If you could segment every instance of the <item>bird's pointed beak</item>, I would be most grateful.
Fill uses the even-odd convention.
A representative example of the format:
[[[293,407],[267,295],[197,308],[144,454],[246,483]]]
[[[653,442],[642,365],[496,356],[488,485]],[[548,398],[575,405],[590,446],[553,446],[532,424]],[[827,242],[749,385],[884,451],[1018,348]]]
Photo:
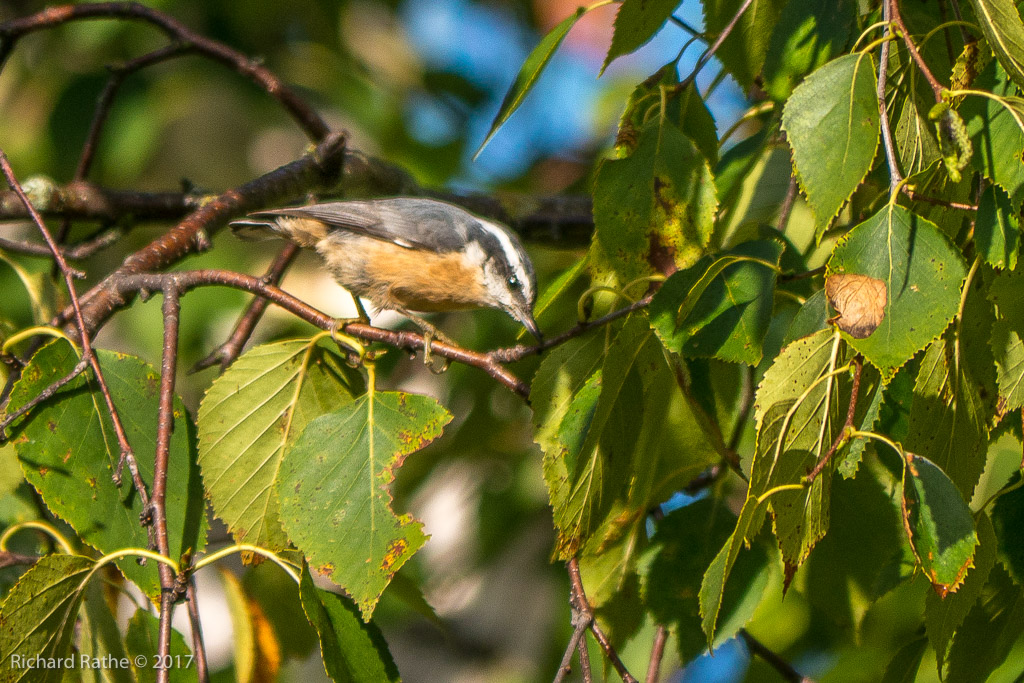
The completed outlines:
[[[530,311],[523,311],[518,318],[520,321],[535,338],[539,344],[543,344],[543,336],[539,329],[536,321]]]

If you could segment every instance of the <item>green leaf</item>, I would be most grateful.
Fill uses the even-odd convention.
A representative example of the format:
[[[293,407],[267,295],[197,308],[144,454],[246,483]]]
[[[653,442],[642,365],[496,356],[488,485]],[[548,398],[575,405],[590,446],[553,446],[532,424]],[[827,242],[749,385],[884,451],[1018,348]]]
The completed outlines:
[[[34,683],[48,683],[61,681],[62,667],[52,668],[17,666],[12,658],[27,659],[32,657],[61,658],[72,656],[71,641],[84,589],[84,582],[95,565],[91,559],[77,555],[51,554],[40,558],[19,580],[7,595],[0,610],[0,683],[27,681]]]
[[[558,324],[557,318],[546,315],[554,302],[564,295],[586,273],[587,259],[585,257],[576,261],[574,265],[561,273],[544,290],[538,298],[534,306],[534,317],[539,323],[542,329],[548,328],[549,324]],[[524,327],[517,335],[518,340],[529,334]]]
[[[125,484],[118,489],[111,479],[120,454],[105,404],[88,369],[18,423],[13,439],[27,480],[37,489],[50,510],[73,526],[85,542],[105,553],[131,547],[148,547],[148,532],[139,522],[143,507],[125,469]],[[188,549],[199,551],[205,546],[206,519],[202,485],[195,461],[195,433],[181,400],[174,398],[174,423],[170,445],[166,500],[169,553],[175,559]],[[159,375],[155,369],[137,357],[100,350],[96,351],[105,378],[135,454],[142,480],[150,485],[153,480],[153,457],[156,445]],[[79,359],[68,343],[58,340],[36,352],[13,391],[8,409],[15,409],[70,372]],[[116,561],[122,573],[153,599],[158,599],[160,588],[157,563],[140,566],[130,557]]]
[[[701,621],[698,596],[699,578],[717,550],[729,536],[736,523],[736,517],[721,500],[704,499],[672,512],[657,523],[657,530],[641,559],[641,597],[659,624],[670,625],[677,636],[680,661],[687,662],[704,650],[707,644],[700,631]],[[766,584],[767,555],[762,546],[756,545],[752,550],[739,557],[723,599],[722,620],[735,626],[718,630],[715,641],[716,645],[735,635],[735,631],[749,619]]]
[[[924,637],[918,637],[901,647],[892,658],[886,668],[882,683],[914,683],[917,679],[917,674],[924,654],[928,645],[928,639]]]
[[[642,130],[652,119],[661,118],[673,124],[689,137],[712,166],[717,164],[719,143],[715,121],[693,82],[680,92],[675,91],[679,83],[677,62],[670,62],[636,87],[631,94],[619,123],[615,147],[616,158],[626,157],[635,150]]]
[[[1024,343],[1019,332],[1013,327],[1010,321],[999,319],[993,324],[991,341],[997,370],[997,379],[1000,397],[1004,399],[1006,411],[1015,410],[1024,406]]]
[[[81,667],[82,680],[92,683],[133,683],[134,679],[129,667],[113,666],[105,663],[114,660],[120,661],[128,656],[110,604],[105,597],[105,585],[100,580],[90,583],[85,589],[84,605],[81,612],[80,630],[78,641],[80,657],[86,657],[93,666]]]
[[[760,362],[762,354],[761,346],[771,320],[777,271],[769,265],[777,267],[784,247],[777,240],[758,240],[744,243],[714,259],[706,255],[691,268],[673,274],[657,292],[650,306],[651,323],[665,347],[675,353],[690,357],[713,357],[728,361],[755,365]]]
[[[803,337],[808,336],[826,328],[828,324],[829,312],[824,290],[820,289],[806,299],[792,320],[786,334],[783,343],[787,345],[792,342]]]
[[[1015,269],[1020,245],[1020,229],[1018,216],[1011,203],[1009,196],[998,185],[991,185],[981,194],[975,226],[975,240],[979,254],[990,264],[998,268]]]
[[[817,233],[819,237],[866,176],[872,165],[878,144],[880,127],[876,94],[876,80],[873,62],[870,56],[851,54],[835,59],[811,74],[794,90],[783,111],[782,124],[793,152],[793,161],[799,183],[816,217]]]
[[[886,286],[887,297],[883,320],[872,334],[862,339],[849,339],[850,344],[881,371],[884,380],[888,381],[899,367],[940,334],[958,310],[961,284],[967,273],[961,253],[934,224],[917,216],[900,206],[890,204],[863,223],[859,224],[838,241],[828,262],[827,275],[846,273],[865,275],[883,281]]]
[[[604,358],[601,368],[595,369],[574,394],[558,425],[556,434],[545,451],[544,468],[558,534],[558,552],[560,557],[567,559],[573,556],[598,528],[611,508],[616,492],[630,472],[629,467],[642,417],[638,408],[643,402],[643,389],[640,377],[633,367],[648,340],[643,335],[642,318],[638,316],[622,329]]]
[[[793,89],[804,77],[830,60],[848,43],[856,18],[856,4],[850,0],[789,0],[783,9],[771,37],[764,65],[764,89],[773,100],[783,103],[790,95]]]
[[[589,9],[580,7],[554,27],[537,45],[528,55],[515,79],[506,94],[486,136],[473,156],[475,160],[501,127],[522,103],[551,59],[563,40],[574,25]]]
[[[276,486],[281,504],[281,521],[289,537],[315,566],[316,570],[344,588],[368,620],[390,578],[426,540],[421,525],[408,515],[396,516],[391,507],[390,485],[406,457],[440,436],[443,426],[451,420],[451,414],[430,397],[400,392],[371,392],[310,422],[282,461]]]
[[[997,564],[992,570],[981,597],[969,613],[956,633],[950,653],[946,680],[957,683],[983,683],[996,668],[1005,660],[1011,649],[1024,631],[1024,590],[1012,581],[1003,568]]]
[[[363,683],[398,682],[400,678],[382,635],[373,623],[364,623],[355,604],[346,597],[317,588],[313,583],[308,567],[304,566],[300,586],[300,598],[307,617],[318,633],[325,669],[335,683]]]
[[[1024,108],[1016,98],[1018,91],[998,63],[994,62],[982,71],[974,87],[1004,98],[1003,104],[987,97],[968,96],[961,106],[960,111],[965,119],[975,153],[972,158],[973,167],[985,177],[1002,188],[1010,197],[1013,206],[1020,207],[1024,199],[1024,133],[1012,113],[1004,104],[1010,104],[1019,119],[1024,119]]]
[[[897,150],[900,169],[909,177],[921,172],[941,158],[940,151],[932,123],[923,115],[913,94],[909,94],[903,99],[893,135]]]
[[[330,346],[334,344],[329,338],[297,339],[257,346],[240,356],[209,388],[199,408],[199,463],[214,512],[225,523],[237,542],[251,543],[273,550],[284,550],[289,544],[279,521],[279,503],[274,488],[284,452],[291,447],[309,422],[324,413],[350,403],[355,395],[363,391],[363,381]]]
[[[969,499],[985,465],[988,437],[984,407],[976,387],[969,377],[965,363],[955,363],[954,352],[942,339],[929,346],[921,360],[911,409],[909,433],[905,441],[906,448],[924,456],[941,469],[957,487],[965,499]]]
[[[609,50],[599,73],[601,75],[614,59],[637,50],[653,38],[680,4],[680,0],[623,0],[617,12],[614,24],[614,31]]]
[[[996,560],[996,549],[997,541],[992,524],[987,515],[981,514],[977,520],[977,529],[979,545],[973,561],[973,566],[968,572],[963,583],[955,593],[947,594],[944,599],[935,592],[931,592],[926,596],[925,615],[925,625],[928,638],[936,653],[938,672],[941,676],[946,654],[953,636],[980,596]]]
[[[962,496],[948,476],[934,463],[923,457],[907,452],[905,464],[902,501],[904,521],[918,563],[940,595],[944,597],[959,588],[974,559],[978,538],[970,511]]]
[[[1013,0],[970,0],[977,19],[987,41],[1005,70],[1019,87],[1024,88],[1024,24]]]
[[[992,520],[998,542],[998,554],[1000,561],[1018,584],[1024,579],[1024,538],[1020,532],[1024,525],[1024,488],[1017,488],[1003,494],[995,501],[992,511]],[[1008,484],[1009,486],[1020,483],[1021,474],[1017,472]]]
[[[725,68],[743,88],[749,88],[762,70],[773,31],[786,0],[753,0],[731,33],[724,41],[715,56],[721,61]],[[744,0],[704,0],[702,4],[706,30],[710,36],[718,36],[732,20],[742,5]]]
[[[669,271],[690,266],[697,260],[710,240],[717,205],[712,174],[707,161],[691,140],[672,124],[655,119],[644,125],[635,151],[625,159],[604,161],[598,171],[594,189],[594,217],[596,234],[622,284],[657,271]]]
[[[157,669],[162,664],[167,664],[170,683],[194,683],[197,679],[194,659],[181,633],[172,629],[170,638],[169,659],[161,663],[157,658],[159,638],[159,617],[143,609],[138,609],[129,622],[125,638],[128,654],[133,666],[137,683],[155,683],[157,679]]]

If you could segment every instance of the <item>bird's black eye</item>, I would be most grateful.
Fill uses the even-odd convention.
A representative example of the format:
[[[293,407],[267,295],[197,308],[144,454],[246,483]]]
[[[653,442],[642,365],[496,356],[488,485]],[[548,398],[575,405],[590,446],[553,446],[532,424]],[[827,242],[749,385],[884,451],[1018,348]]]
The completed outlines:
[[[510,288],[517,289],[520,287],[520,282],[517,276],[513,275],[508,278],[507,283]]]

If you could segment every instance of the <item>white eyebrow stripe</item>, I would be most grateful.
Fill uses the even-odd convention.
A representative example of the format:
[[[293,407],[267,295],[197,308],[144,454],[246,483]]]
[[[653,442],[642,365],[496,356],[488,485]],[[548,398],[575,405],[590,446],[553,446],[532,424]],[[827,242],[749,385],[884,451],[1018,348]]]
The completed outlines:
[[[512,264],[527,296],[528,301],[533,295],[532,288],[532,283],[523,262],[523,257],[520,251],[512,241],[505,229],[488,221],[480,220],[479,222],[483,228],[495,236],[501,245],[506,257],[507,262]]]

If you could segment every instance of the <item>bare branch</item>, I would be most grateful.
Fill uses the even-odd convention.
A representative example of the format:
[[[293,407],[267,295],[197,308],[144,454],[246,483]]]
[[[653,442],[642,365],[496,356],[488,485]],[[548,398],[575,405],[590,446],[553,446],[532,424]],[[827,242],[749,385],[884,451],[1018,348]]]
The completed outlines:
[[[660,670],[663,657],[668,636],[668,630],[664,625],[660,624],[657,626],[645,683],[657,683],[660,677]]]
[[[783,679],[791,683],[812,683],[810,678],[805,677],[793,668],[792,665],[751,635],[746,629],[740,629],[739,635],[743,640],[750,652],[760,657],[781,675]]]
[[[0,149],[0,168],[9,186],[16,193],[42,235],[54,258],[63,276],[71,301],[73,316],[83,351],[82,356],[91,365],[98,385],[109,413],[120,448],[120,457],[114,479],[118,484],[122,463],[128,463],[133,480],[144,506],[147,502],[146,488],[139,475],[135,457],[98,362],[91,345],[89,331],[86,326],[74,284],[72,272],[41,217],[32,205],[16,177],[4,152]]]
[[[267,298],[255,297],[237,322],[229,338],[206,357],[198,362],[189,372],[194,373],[219,363],[222,372],[238,357],[269,304]],[[298,254],[299,246],[289,242],[281,250],[262,279],[266,284],[277,285],[280,281],[284,272]]]
[[[584,614],[590,629],[605,655],[624,683],[639,683],[636,679],[630,674],[606,635],[593,618],[593,612],[586,597],[580,573],[578,559],[574,557],[567,564],[573,598],[576,608]]]
[[[194,52],[226,65],[253,81],[281,104],[312,141],[319,142],[328,136],[330,128],[308,103],[259,62],[219,42],[199,34],[169,15],[136,2],[98,2],[50,7],[32,15],[11,20],[0,25],[0,43],[4,44],[0,57],[0,64],[21,37],[32,32],[52,28],[71,21],[95,19],[124,19],[144,21],[158,28],[173,42],[186,45]]]
[[[177,362],[178,332],[180,317],[180,292],[173,282],[163,288],[163,300],[162,309],[164,328],[157,425],[156,447],[151,507],[159,553],[170,558],[166,511],[166,497],[170,444],[174,423],[173,399]],[[157,655],[163,660],[170,652],[171,618],[176,597],[174,571],[165,563],[161,562],[158,566],[162,593],[158,647]],[[167,668],[158,669],[157,678],[158,683],[166,683],[169,672]]]

